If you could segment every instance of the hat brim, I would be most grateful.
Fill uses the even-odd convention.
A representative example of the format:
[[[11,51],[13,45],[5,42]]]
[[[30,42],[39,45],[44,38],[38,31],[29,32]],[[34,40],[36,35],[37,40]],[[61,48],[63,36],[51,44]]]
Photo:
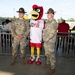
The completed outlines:
[[[22,13],[26,13],[28,12],[17,11],[15,12]]]
[[[51,13],[55,14],[57,12],[52,13],[54,12],[47,12],[44,14],[48,14]]]

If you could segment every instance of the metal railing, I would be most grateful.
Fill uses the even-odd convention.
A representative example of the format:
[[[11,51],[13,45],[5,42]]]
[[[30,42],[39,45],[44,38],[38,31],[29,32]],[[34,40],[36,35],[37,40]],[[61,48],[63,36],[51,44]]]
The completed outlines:
[[[55,46],[55,52],[57,56],[61,56],[70,57],[75,57],[75,33],[57,33],[56,41]],[[9,31],[1,31],[0,34],[0,55],[11,55],[12,51],[12,39],[11,32]],[[27,44],[28,48],[29,50],[29,47]],[[44,51],[43,49],[42,51]],[[28,50],[27,49],[27,51],[28,51]],[[19,52],[18,51],[18,53],[19,53]]]
[[[12,47],[12,44],[11,46],[12,42],[11,32],[7,30],[2,30],[4,31],[0,31],[0,54],[3,55],[3,54],[6,55],[10,55],[12,50],[11,51]]]
[[[72,33],[68,32],[70,33],[66,33],[60,32],[62,33],[57,33],[57,36],[55,46],[56,55],[60,56],[69,57],[75,57],[75,33]]]

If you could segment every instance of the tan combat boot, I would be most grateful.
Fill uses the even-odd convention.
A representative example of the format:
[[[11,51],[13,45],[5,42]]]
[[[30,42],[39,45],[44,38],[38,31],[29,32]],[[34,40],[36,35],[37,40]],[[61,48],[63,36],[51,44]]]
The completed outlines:
[[[20,57],[22,61],[22,64],[25,65],[24,57]]]
[[[48,71],[49,74],[51,74],[55,72],[55,68],[53,69],[50,68]]]
[[[50,64],[44,64],[44,66],[42,67],[46,68],[50,68]]]
[[[12,57],[12,60],[11,65],[14,65],[15,63],[15,57]]]

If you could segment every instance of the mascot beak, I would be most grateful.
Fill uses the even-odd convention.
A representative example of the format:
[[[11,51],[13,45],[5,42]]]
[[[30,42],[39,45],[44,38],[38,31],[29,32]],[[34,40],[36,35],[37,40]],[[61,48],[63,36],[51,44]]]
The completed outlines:
[[[39,17],[39,13],[34,10],[30,12],[32,20],[33,19],[37,19]]]

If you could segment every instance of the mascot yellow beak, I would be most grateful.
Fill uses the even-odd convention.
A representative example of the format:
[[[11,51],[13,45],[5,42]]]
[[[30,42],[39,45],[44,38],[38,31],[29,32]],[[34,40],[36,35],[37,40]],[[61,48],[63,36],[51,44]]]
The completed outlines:
[[[30,12],[31,16],[31,19],[35,19],[34,20],[38,18],[39,17],[39,13],[33,10],[33,11]]]

